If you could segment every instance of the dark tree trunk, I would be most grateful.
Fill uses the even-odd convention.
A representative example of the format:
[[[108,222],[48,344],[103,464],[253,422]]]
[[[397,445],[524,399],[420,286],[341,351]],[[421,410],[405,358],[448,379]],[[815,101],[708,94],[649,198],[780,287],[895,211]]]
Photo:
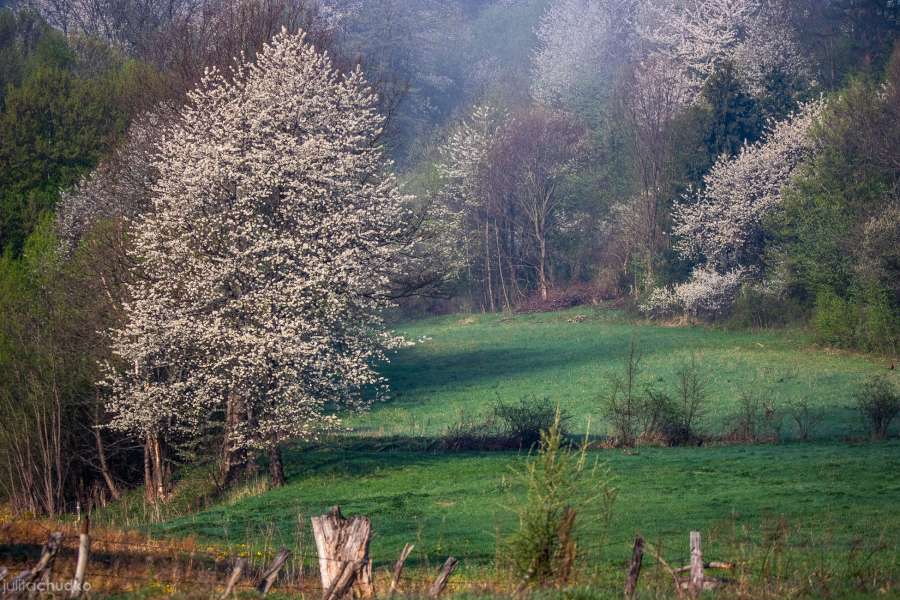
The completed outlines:
[[[108,464],[105,446],[102,437],[100,428],[99,407],[99,403],[95,405],[94,418],[94,424],[93,431],[101,474],[113,500],[118,500],[121,494],[115,482]]]
[[[144,454],[145,464],[145,487],[147,498],[152,502],[165,499],[169,493],[170,485],[170,473],[166,461],[163,443],[157,434],[148,434],[145,440]]]
[[[244,404],[238,396],[232,393],[228,397],[226,408],[226,414],[225,433],[223,442],[222,471],[223,486],[227,488],[247,477],[249,468],[250,458],[246,449],[235,441],[237,430],[246,417],[246,412]]]
[[[280,448],[277,444],[273,444],[268,450],[269,468],[270,479],[273,487],[280,487],[284,486],[286,482],[282,457]]]

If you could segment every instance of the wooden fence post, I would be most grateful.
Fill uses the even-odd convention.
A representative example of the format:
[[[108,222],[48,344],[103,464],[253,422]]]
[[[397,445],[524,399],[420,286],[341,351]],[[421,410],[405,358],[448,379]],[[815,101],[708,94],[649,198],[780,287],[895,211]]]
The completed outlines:
[[[406,543],[398,559],[395,564],[392,578],[388,594],[388,598],[392,597],[399,587],[400,576],[401,577],[405,562],[415,545]]]
[[[699,532],[693,531],[690,534],[691,567],[690,572],[690,583],[689,587],[692,594],[696,595],[703,591],[704,587],[704,569],[701,545],[701,536]]]
[[[290,553],[287,549],[282,548],[269,567],[263,574],[257,583],[256,587],[259,592],[264,596],[268,593],[275,581],[279,572],[288,559]]]
[[[329,590],[343,572],[345,564],[361,562],[361,566],[354,575],[353,582],[362,598],[372,598],[375,592],[372,577],[372,562],[369,557],[369,546],[371,535],[371,521],[365,516],[356,516],[346,519],[342,516],[339,506],[335,506],[327,514],[312,518],[312,528],[318,555],[323,590]]]
[[[79,546],[75,572],[70,595],[71,598],[79,598],[83,592],[84,580],[89,559],[90,551],[90,521],[89,514],[85,514],[82,519],[79,537]]]
[[[240,557],[236,562],[227,582],[225,590],[221,597],[222,600],[224,600],[232,594],[235,587],[248,563],[246,558]]]
[[[451,556],[446,561],[437,577],[431,586],[428,593],[429,598],[435,599],[438,598],[445,588],[451,575],[457,567],[459,561]]]
[[[642,564],[644,539],[640,536],[637,536],[634,544],[632,557],[628,574],[626,579],[625,592],[625,597],[630,599],[634,597]]]

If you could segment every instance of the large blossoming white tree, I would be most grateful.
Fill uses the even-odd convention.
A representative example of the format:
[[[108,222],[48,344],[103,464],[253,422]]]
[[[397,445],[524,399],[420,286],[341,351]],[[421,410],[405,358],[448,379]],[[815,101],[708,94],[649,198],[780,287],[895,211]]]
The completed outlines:
[[[404,200],[377,141],[384,122],[360,70],[340,75],[327,55],[318,52],[299,35],[282,31],[250,62],[227,75],[211,70],[191,96],[178,121],[166,130],[156,162],[158,173],[150,209],[134,226],[134,257],[143,275],[131,288],[127,324],[113,333],[115,351],[124,366],[112,379],[114,426],[155,439],[176,428],[199,430],[211,420],[224,427],[223,471],[226,484],[242,474],[254,451],[268,451],[273,484],[284,482],[278,446],[287,439],[308,439],[339,425],[334,409],[363,407],[366,388],[381,390],[382,380],[372,367],[393,340],[383,330],[380,312],[387,304],[389,276],[405,224]]]

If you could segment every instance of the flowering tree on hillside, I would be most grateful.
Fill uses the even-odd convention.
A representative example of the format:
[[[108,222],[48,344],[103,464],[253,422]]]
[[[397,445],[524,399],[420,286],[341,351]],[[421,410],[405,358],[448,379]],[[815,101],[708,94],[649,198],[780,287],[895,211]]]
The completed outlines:
[[[823,101],[815,101],[802,106],[799,112],[774,126],[764,138],[755,144],[748,144],[733,158],[722,156],[704,179],[704,188],[675,207],[673,231],[677,237],[676,248],[683,257],[699,263],[688,282],[667,290],[656,290],[644,307],[649,312],[663,313],[681,309],[693,314],[714,314],[728,307],[745,279],[762,275],[762,261],[765,248],[764,219],[782,204],[782,191],[799,165],[811,157],[815,151],[811,130],[825,106]]]
[[[781,204],[781,188],[786,184],[798,165],[811,156],[814,150],[810,130],[824,107],[821,100],[804,105],[798,113],[775,125],[760,142],[745,145],[735,158],[721,157],[705,177],[703,190],[676,206],[674,231],[678,238],[676,246],[682,256],[708,263],[721,271],[740,266],[756,266],[761,258],[763,218]]]
[[[805,67],[801,54],[794,40],[794,33],[778,5],[760,0],[643,0],[639,28],[647,51],[664,57],[676,67],[696,97],[705,82],[720,64],[727,61],[735,64],[751,89],[758,89],[766,76],[776,69],[792,76],[801,76]]]
[[[538,48],[533,60],[533,96],[539,101],[550,104],[568,104],[577,99],[580,92],[593,93],[589,86],[610,75],[615,66],[628,59],[634,37],[637,0],[557,0],[548,7],[537,28]]]
[[[379,311],[388,305],[387,284],[406,216],[401,195],[377,140],[384,121],[374,108],[376,100],[359,69],[345,76],[337,72],[328,56],[317,52],[301,35],[283,31],[259,52],[254,63],[241,65],[230,78],[211,70],[191,96],[178,121],[168,129],[160,147],[151,209],[135,225],[134,255],[144,275],[131,288],[127,325],[113,333],[115,352],[125,365],[112,380],[114,426],[154,436],[166,427],[194,427],[194,420],[215,417],[224,422],[224,482],[240,477],[253,451],[268,451],[273,484],[284,482],[278,445],[288,439],[308,439],[339,424],[333,408],[365,406],[363,388],[381,389],[382,380],[371,367],[393,340],[383,330]]]
[[[458,124],[451,130],[440,152],[440,160],[436,168],[443,182],[441,203],[445,211],[445,225],[448,231],[443,244],[455,249],[456,271],[465,271],[469,279],[474,279],[474,273],[480,273],[485,286],[486,306],[494,310],[492,244],[490,230],[495,225],[484,179],[484,174],[491,148],[508,117],[505,112],[487,104],[474,106],[469,117]]]

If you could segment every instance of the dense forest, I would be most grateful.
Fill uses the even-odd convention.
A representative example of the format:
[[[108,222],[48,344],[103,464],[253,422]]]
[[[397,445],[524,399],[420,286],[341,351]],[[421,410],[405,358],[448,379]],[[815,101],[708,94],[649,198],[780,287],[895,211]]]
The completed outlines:
[[[267,454],[273,483],[281,482],[279,444],[337,426],[326,416],[337,406],[355,408],[383,391],[376,364],[398,341],[380,333],[385,318],[428,312],[541,310],[584,303],[612,302],[646,319],[685,319],[738,327],[808,326],[822,344],[884,354],[897,353],[900,334],[900,3],[894,0],[109,0],[27,0],[0,3],[0,466],[0,494],[18,511],[55,516],[83,501],[103,502],[144,481],[148,498],[166,497],[174,464],[204,460],[223,461],[222,485],[242,476],[258,453]],[[243,231],[242,192],[268,187],[272,164],[280,168],[276,197],[287,188],[317,199],[318,213],[286,210]],[[203,252],[222,261],[254,260],[253,281],[206,275],[214,261],[170,250],[202,232]],[[281,137],[301,111],[321,146]],[[283,307],[305,298],[284,315],[245,299],[275,287],[267,302]],[[257,341],[312,323],[300,336],[260,345]],[[210,348],[227,348],[238,358],[233,365],[210,357]],[[277,104],[268,75],[298,104]],[[316,257],[285,267],[283,261],[305,252]],[[240,336],[228,327],[240,303]],[[232,184],[230,195],[194,201]],[[328,247],[345,230],[360,235]],[[240,230],[238,249],[222,239]],[[204,314],[190,323],[171,316]],[[272,197],[253,200],[272,209]]]

